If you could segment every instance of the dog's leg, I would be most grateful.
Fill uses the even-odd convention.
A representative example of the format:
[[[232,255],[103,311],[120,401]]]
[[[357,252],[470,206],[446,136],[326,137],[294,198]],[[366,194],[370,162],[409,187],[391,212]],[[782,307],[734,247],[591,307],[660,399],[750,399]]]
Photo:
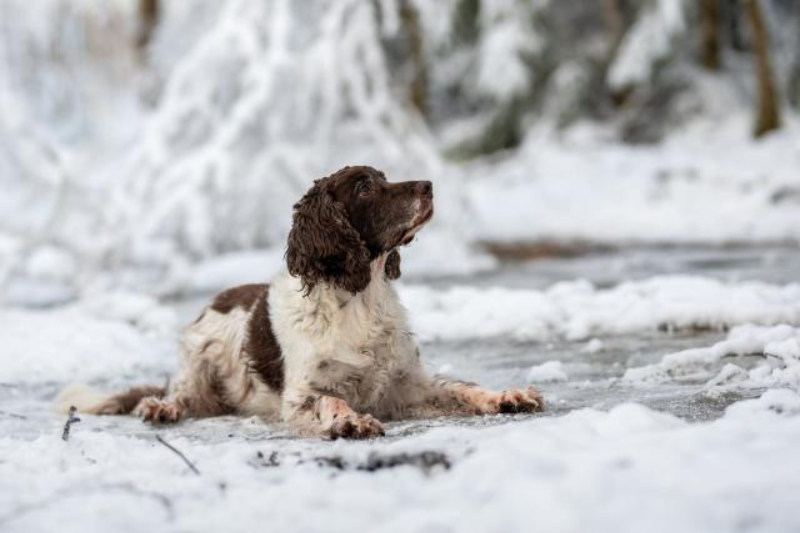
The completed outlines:
[[[140,417],[143,421],[155,424],[161,424],[176,423],[191,414],[189,410],[191,396],[186,394],[187,390],[187,384],[183,375],[170,389],[166,396],[150,396],[141,399],[133,411],[134,415]]]
[[[345,400],[331,396],[313,393],[305,394],[285,394],[283,409],[284,419],[298,434],[334,439],[342,438],[349,439],[368,439],[386,435],[380,422],[369,414],[359,414],[350,407]]]
[[[231,414],[235,411],[228,403],[223,385],[217,368],[213,363],[202,359],[181,369],[181,374],[175,384],[171,387],[167,396],[162,398],[155,396],[143,398],[132,412],[144,420],[155,424],[168,423],[175,423],[184,418],[197,418],[210,417]]]
[[[423,408],[429,417],[437,414],[470,415],[476,415],[506,413],[524,413],[539,412],[544,409],[544,401],[538,392],[531,387],[524,389],[513,389],[497,392],[484,389],[475,384],[436,376],[428,388],[426,396],[427,400]]]
[[[142,399],[137,405],[132,414],[140,417],[143,421],[155,424],[175,423],[185,416],[186,412],[186,404],[180,398],[170,397],[165,399],[152,396]]]

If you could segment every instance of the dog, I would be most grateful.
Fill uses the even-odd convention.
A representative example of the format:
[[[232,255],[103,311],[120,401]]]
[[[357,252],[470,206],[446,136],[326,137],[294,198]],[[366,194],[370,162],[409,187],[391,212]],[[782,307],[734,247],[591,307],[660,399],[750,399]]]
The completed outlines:
[[[80,411],[95,414],[134,414],[153,424],[175,423],[182,419],[226,415],[258,416],[268,421],[284,421],[298,436],[357,439],[374,438],[385,434],[381,421],[449,415],[461,416],[542,411],[545,402],[533,388],[493,392],[471,383],[426,374],[403,307],[391,282],[401,277],[398,248],[409,243],[434,215],[433,189],[430,181],[388,182],[383,173],[369,166],[350,166],[317,181],[294,207],[293,222],[288,238],[285,269],[269,284],[243,285],[218,294],[180,337],[180,371],[168,387],[137,387],[109,397],[80,404],[79,398],[63,398],[63,402],[77,405]]]

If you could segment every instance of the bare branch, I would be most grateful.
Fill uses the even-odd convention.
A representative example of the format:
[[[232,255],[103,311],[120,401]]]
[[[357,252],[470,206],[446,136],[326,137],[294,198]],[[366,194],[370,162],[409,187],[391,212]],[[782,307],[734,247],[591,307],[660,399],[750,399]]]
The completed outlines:
[[[156,435],[156,440],[172,451],[182,459],[196,475],[200,475],[200,470],[179,450],[164,440],[160,435]]]
[[[62,440],[68,441],[70,436],[70,432],[72,424],[82,421],[79,418],[75,416],[77,409],[75,406],[71,406],[69,410],[68,417],[63,430],[62,436]]]

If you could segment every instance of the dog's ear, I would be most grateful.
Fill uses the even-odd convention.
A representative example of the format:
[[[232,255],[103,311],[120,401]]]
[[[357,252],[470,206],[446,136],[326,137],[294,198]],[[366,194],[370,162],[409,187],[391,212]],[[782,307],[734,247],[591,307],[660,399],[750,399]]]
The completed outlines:
[[[326,189],[326,179],[316,180],[314,185],[299,202],[294,205],[293,224],[289,234],[286,256],[288,269],[291,274],[301,278],[306,293],[310,292],[316,284],[323,281],[331,283],[354,294],[365,289],[370,281],[370,255],[358,232],[351,225],[343,206],[332,198]]]
[[[387,257],[385,265],[385,274],[389,280],[395,280],[400,278],[401,274],[400,265],[401,257],[397,249],[393,249]]]

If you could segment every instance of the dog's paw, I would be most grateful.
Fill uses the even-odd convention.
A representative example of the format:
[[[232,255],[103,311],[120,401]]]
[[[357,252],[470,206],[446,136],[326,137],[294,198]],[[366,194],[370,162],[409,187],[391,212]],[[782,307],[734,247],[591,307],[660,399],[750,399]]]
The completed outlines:
[[[498,413],[525,413],[540,412],[544,410],[544,401],[539,393],[532,387],[523,390],[515,389],[502,392],[498,404]]]
[[[143,421],[158,424],[175,423],[179,421],[181,416],[181,411],[176,404],[154,397],[149,397],[141,400],[133,412],[135,415],[140,417]]]
[[[355,440],[376,438],[380,436],[384,436],[385,432],[380,421],[368,414],[364,415],[359,415],[354,413],[343,416],[340,416],[334,419],[329,431],[329,437],[333,440],[340,438]]]

